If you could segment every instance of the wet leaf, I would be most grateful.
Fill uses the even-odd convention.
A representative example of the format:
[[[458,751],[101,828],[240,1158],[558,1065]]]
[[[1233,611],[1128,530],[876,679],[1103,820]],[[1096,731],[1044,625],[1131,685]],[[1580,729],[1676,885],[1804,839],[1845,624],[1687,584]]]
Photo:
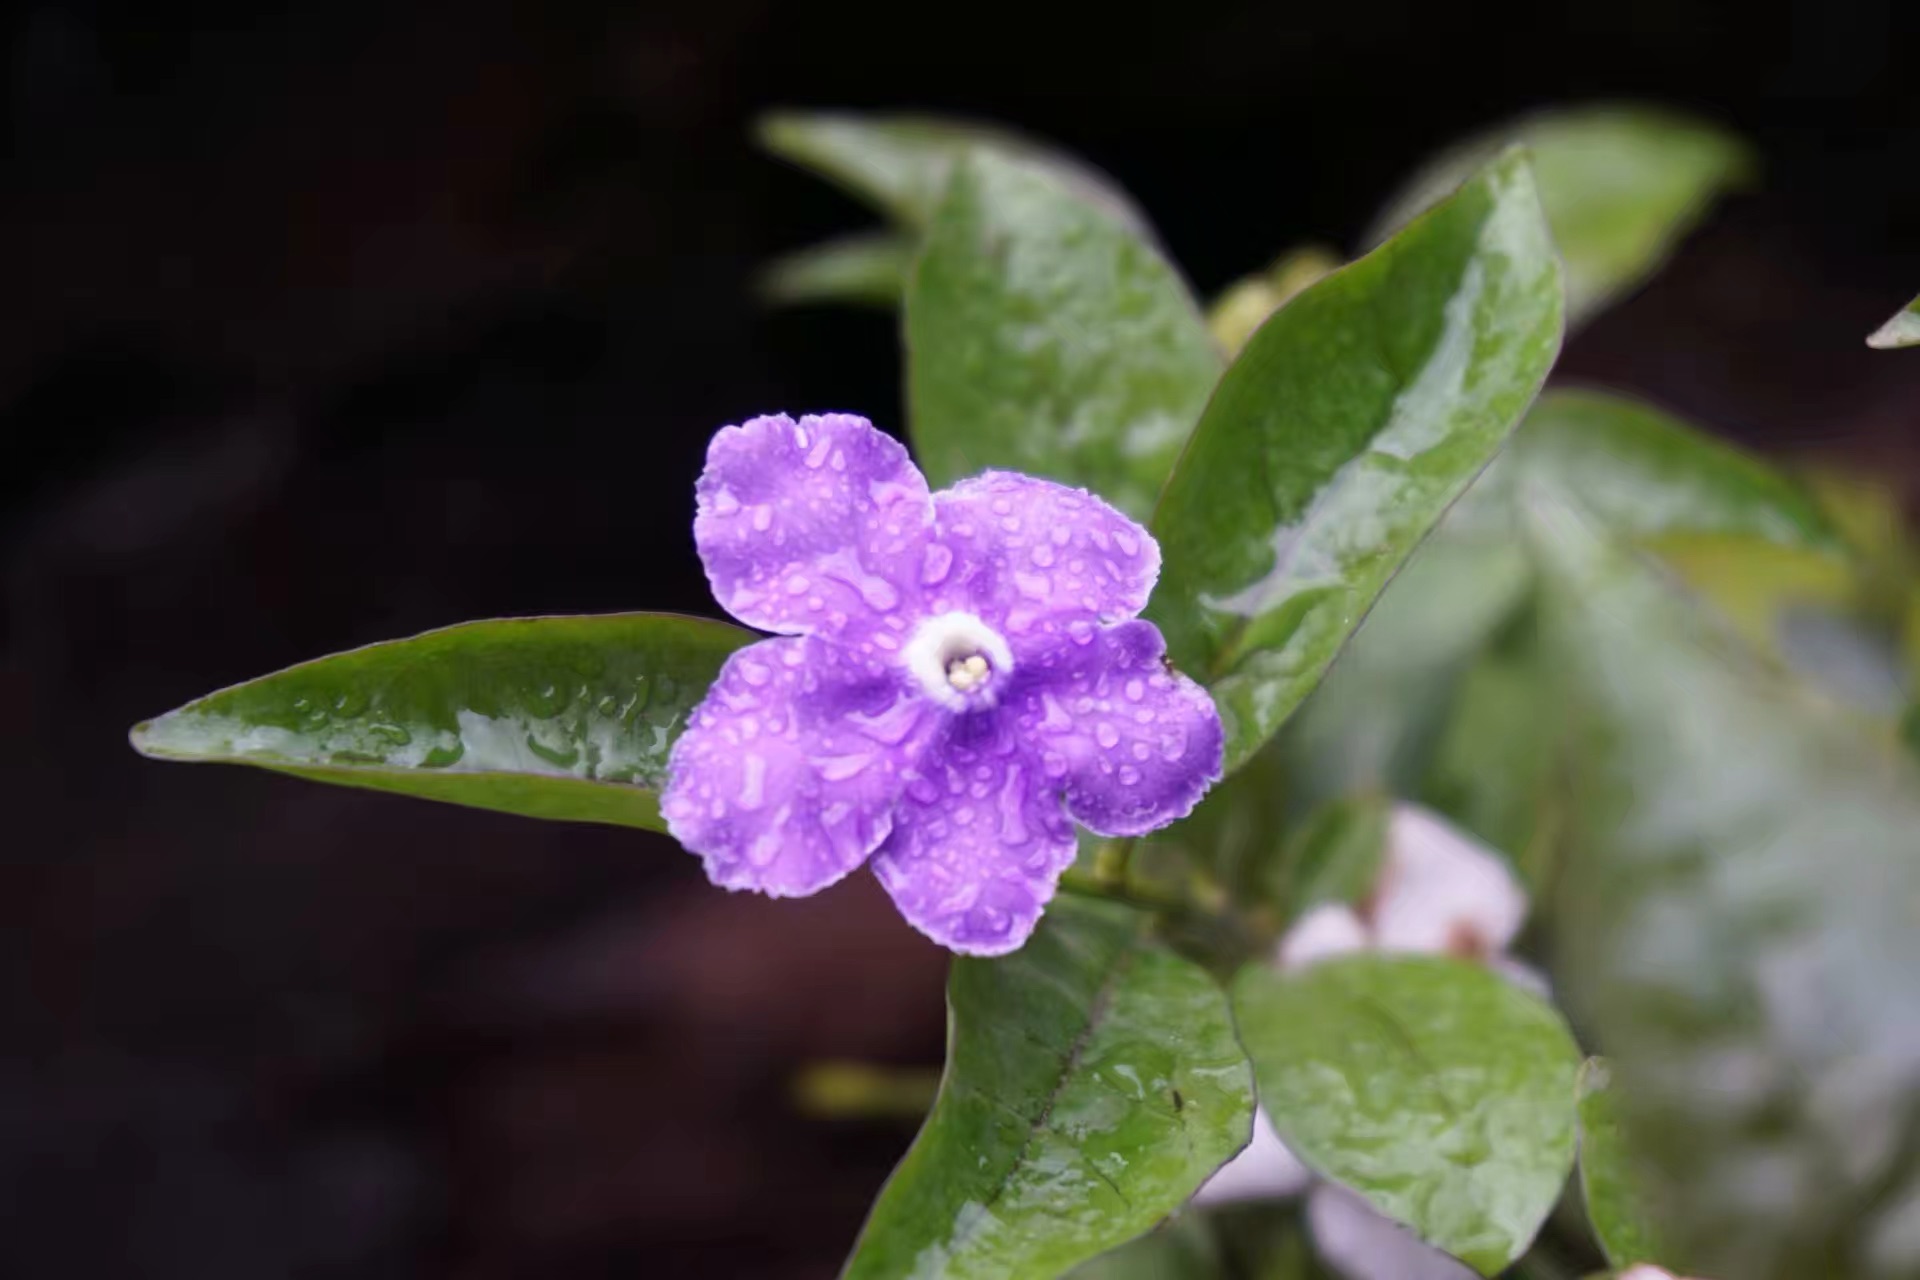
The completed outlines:
[[[133,746],[156,759],[253,765],[318,781],[376,789],[534,817],[596,822],[663,830],[656,801],[669,747],[731,652],[757,637],[726,624],[664,613],[484,620],[323,657],[209,695],[133,729]]]
[[[1413,1229],[1422,1238],[1491,1277],[1523,1254],[1554,1205],[1574,1162],[1575,1079],[1581,1057],[1565,1024],[1549,1006],[1477,964],[1436,956],[1361,954],[1326,960],[1289,975],[1256,965],[1243,970],[1232,988],[1235,1019],[1255,1068],[1261,1102],[1289,1147],[1316,1170],[1361,1194],[1379,1211]]]
[[[937,486],[994,467],[1041,475],[1089,488],[1144,520],[1224,364],[1184,283],[1152,246],[1039,167],[979,152],[961,168],[929,231],[906,297],[910,427],[921,465]]]
[[[1582,1194],[1588,1220],[1611,1266],[1622,1268],[1662,1257],[1635,1164],[1628,1145],[1619,1100],[1604,1060],[1591,1058],[1582,1066],[1579,1078],[1579,1163]]]
[[[1154,514],[1166,566],[1150,612],[1166,634],[1174,662],[1209,685],[1227,723],[1229,768],[1244,762],[1314,687],[1394,573],[1499,447],[1532,398],[1559,348],[1561,309],[1559,273],[1523,158],[1505,155],[1384,247],[1302,292],[1257,332],[1221,381]]]
[[[1916,298],[1867,338],[1868,345],[1880,349],[1890,349],[1920,345],[1920,296]]]
[[[773,263],[761,276],[762,295],[776,304],[804,304],[820,302],[846,302],[891,307],[899,302],[916,248],[913,238],[894,232],[871,232],[852,235],[789,254]]]
[[[906,1277],[1051,1278],[1146,1231],[1175,1208],[1248,1140],[1252,1121],[1252,1075],[1233,1033],[1224,992],[1203,972],[1154,941],[1146,917],[1117,905],[1064,895],[1053,902],[1034,937],[1021,951],[998,960],[957,959],[949,985],[950,1041],[942,1094],[923,1130],[879,1197],[845,1273],[850,1279]]]
[[[1815,1275],[1910,1276],[1920,1271],[1912,1211],[1920,1201],[1908,1144],[1920,1082],[1919,932],[1912,925],[1920,890],[1920,775],[1889,739],[1863,733],[1857,723],[1757,656],[1695,599],[1563,504],[1538,497],[1530,505],[1529,533],[1546,572],[1548,637],[1561,677],[1555,702],[1577,731],[1567,843],[1555,905],[1558,985],[1613,1066],[1639,1150],[1660,1182],[1659,1225],[1676,1263],[1693,1273],[1774,1280]]]
[[[1751,149],[1732,134],[1705,121],[1659,108],[1628,104],[1598,104],[1548,111],[1505,124],[1447,150],[1428,163],[1385,208],[1366,242],[1373,245],[1454,189],[1504,147],[1518,143],[1530,150],[1541,202],[1565,262],[1568,322],[1576,325],[1647,280],[1721,195],[1747,182],[1755,166]]]
[[[964,155],[983,151],[1023,161],[1050,174],[1082,199],[1103,209],[1114,219],[1150,239],[1151,228],[1132,200],[1106,175],[1077,157],[1009,129],[974,121],[925,115],[777,112],[761,117],[755,133],[767,151],[831,180],[888,215],[903,228],[915,231],[929,223],[945,194],[954,165]]]

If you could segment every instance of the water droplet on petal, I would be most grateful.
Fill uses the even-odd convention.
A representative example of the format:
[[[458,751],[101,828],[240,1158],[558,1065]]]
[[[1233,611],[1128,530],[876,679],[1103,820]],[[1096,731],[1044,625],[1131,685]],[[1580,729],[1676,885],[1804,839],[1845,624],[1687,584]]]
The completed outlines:
[[[738,801],[741,807],[750,811],[758,809],[764,801],[764,786],[767,769],[766,760],[758,754],[750,753],[742,759],[742,781]]]
[[[1116,746],[1119,740],[1118,732],[1111,723],[1102,721],[1097,727],[1095,734],[1096,740],[1103,749],[1110,749]]]
[[[773,512],[770,506],[763,504],[754,507],[751,518],[752,527],[757,531],[763,532],[771,528]]]
[[[953,560],[953,553],[946,545],[936,542],[929,542],[924,549],[921,576],[922,583],[931,586],[944,581],[950,571]]]
[[[1132,786],[1138,783],[1141,777],[1139,770],[1130,765],[1119,768],[1118,778],[1122,785]]]

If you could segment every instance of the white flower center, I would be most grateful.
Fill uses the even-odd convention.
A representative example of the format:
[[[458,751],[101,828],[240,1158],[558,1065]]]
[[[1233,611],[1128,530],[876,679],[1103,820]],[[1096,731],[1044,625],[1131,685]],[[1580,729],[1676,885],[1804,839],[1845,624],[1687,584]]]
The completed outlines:
[[[924,620],[902,652],[907,668],[930,697],[955,711],[995,704],[999,688],[1015,667],[1009,647],[1002,636],[976,616],[962,612],[951,612]]]

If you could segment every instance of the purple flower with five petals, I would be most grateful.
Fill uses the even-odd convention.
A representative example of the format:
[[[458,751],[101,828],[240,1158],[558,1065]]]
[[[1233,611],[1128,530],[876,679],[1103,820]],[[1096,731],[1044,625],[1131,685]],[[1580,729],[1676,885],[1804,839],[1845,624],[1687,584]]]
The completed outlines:
[[[968,954],[1005,954],[1026,941],[1077,849],[1071,817],[1103,836],[1137,836],[1185,816],[1222,771],[1223,729],[1208,694],[1166,664],[1159,630],[1138,618],[1159,572],[1159,547],[1142,527],[1087,492],[1023,475],[992,471],[933,494],[902,446],[855,415],[758,418],[715,435],[697,489],[696,542],[718,602],[742,623],[780,634],[734,653],[672,750],[662,810],[674,837],[702,857],[715,884],[780,896],[812,895],[868,862],[909,922],[941,944]]]

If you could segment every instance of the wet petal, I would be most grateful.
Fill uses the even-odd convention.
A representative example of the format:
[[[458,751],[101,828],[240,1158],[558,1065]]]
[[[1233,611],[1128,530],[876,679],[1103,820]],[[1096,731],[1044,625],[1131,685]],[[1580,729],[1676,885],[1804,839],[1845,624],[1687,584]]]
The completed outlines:
[[[672,750],[662,810],[671,832],[686,848],[703,856],[710,880],[729,889],[751,889],[774,896],[806,896],[840,879],[862,863],[891,831],[894,807],[908,768],[935,725],[929,704],[889,672],[864,665],[841,646],[811,637],[767,640],[734,653]]]
[[[1218,713],[1206,692],[1191,680],[1169,670],[1163,662],[1164,642],[1153,624],[1137,620],[1091,632],[1084,644],[1070,639],[1024,655],[1023,678],[1009,699],[1025,739],[1037,744],[1043,770],[1063,787],[1069,814],[1098,834],[1113,836],[1141,835],[1187,815],[1210,785],[1222,776],[1223,732]]]
[[[1134,617],[1144,606],[1158,576],[1161,553],[1148,531],[1087,491],[1013,473],[988,472],[934,495],[937,520],[932,563],[927,589],[936,613],[952,609],[976,613],[1014,639],[1064,634],[1069,625],[1082,627]]]
[[[873,652],[898,649],[912,616],[932,521],[932,505],[925,483],[903,446],[854,415],[830,414],[793,420],[784,415],[761,417],[715,434],[697,488],[696,543],[718,602],[740,621],[777,633],[841,635]]]
[[[874,871],[908,921],[937,942],[958,952],[996,956],[1017,949],[1030,935],[1063,872],[1074,860],[1076,845],[1072,826],[1061,811],[1057,789],[1017,745],[1002,715],[982,711],[949,719],[947,735],[931,744],[907,784],[896,811],[892,834],[873,859]]]
[[[1233,1202],[1289,1199],[1306,1190],[1313,1180],[1313,1174],[1284,1144],[1275,1132],[1264,1108],[1256,1107],[1251,1139],[1247,1147],[1214,1174],[1194,1195],[1192,1203],[1201,1206]]]
[[[1396,804],[1390,820],[1386,856],[1370,912],[1375,942],[1382,950],[1453,954],[1480,960],[1505,950],[1519,931],[1528,912],[1528,897],[1501,856],[1420,805]]]
[[[1374,1211],[1360,1196],[1336,1184],[1324,1182],[1314,1187],[1307,1200],[1307,1220],[1319,1252],[1340,1274],[1352,1280],[1477,1280],[1477,1272],[1455,1258],[1422,1242],[1413,1232]]]

